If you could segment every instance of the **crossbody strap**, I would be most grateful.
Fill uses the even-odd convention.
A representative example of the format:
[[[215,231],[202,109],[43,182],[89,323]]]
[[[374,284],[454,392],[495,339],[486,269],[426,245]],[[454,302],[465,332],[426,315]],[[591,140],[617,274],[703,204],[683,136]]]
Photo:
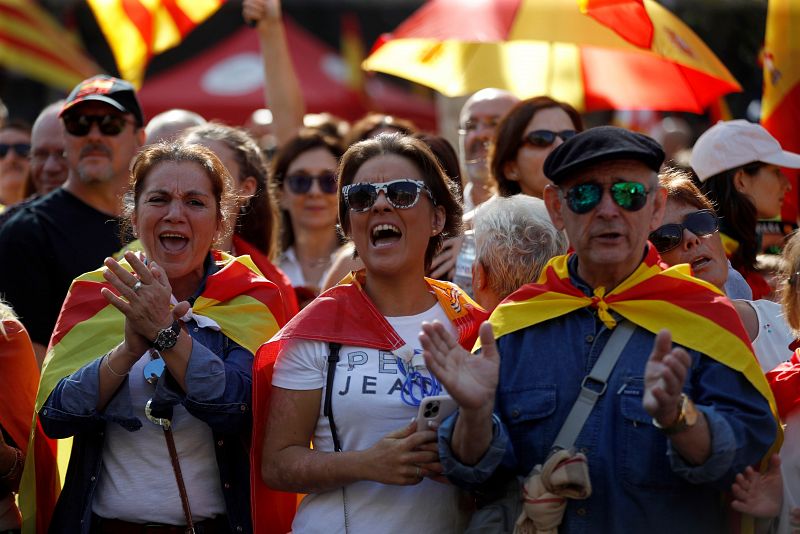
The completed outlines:
[[[625,320],[618,323],[592,369],[582,380],[580,393],[554,441],[552,449],[570,449],[574,444],[598,399],[604,394],[607,388],[607,381],[622,352],[636,328],[635,324]]]
[[[326,382],[326,389],[323,410],[323,414],[328,418],[335,452],[341,452],[341,447],[332,410],[332,395],[335,372],[339,357],[339,352],[342,344],[330,342],[329,348],[328,364]]]

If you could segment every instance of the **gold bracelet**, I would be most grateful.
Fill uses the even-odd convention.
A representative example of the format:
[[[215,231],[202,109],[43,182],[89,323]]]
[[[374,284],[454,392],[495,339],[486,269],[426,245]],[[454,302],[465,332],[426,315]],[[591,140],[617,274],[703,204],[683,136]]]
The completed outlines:
[[[129,373],[127,372],[121,374],[114,371],[109,362],[110,354],[111,353],[104,355],[105,365],[106,367],[110,373],[114,376],[120,378],[124,378]]]

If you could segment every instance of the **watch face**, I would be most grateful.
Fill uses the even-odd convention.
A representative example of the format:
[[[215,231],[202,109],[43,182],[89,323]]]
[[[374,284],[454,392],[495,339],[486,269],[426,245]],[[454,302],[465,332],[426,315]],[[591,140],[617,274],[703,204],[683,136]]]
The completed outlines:
[[[180,332],[180,328],[179,324],[176,320],[173,325],[160,331],[153,343],[153,345],[157,350],[162,351],[173,347],[177,342]]]

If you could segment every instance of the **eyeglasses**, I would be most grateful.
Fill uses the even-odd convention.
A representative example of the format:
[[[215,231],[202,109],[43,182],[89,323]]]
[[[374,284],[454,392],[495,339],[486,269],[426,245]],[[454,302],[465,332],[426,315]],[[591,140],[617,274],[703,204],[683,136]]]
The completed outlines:
[[[659,253],[665,253],[679,246],[683,241],[683,230],[687,229],[695,235],[699,237],[706,237],[715,233],[719,228],[719,220],[715,213],[710,210],[700,210],[686,216],[681,224],[673,223],[663,225],[650,233],[649,238]]]
[[[93,124],[97,124],[101,133],[107,136],[115,136],[121,133],[129,121],[125,117],[116,114],[96,115],[86,115],[74,113],[72,114],[65,114],[63,118],[65,129],[71,135],[80,137],[88,135]]]
[[[337,179],[336,174],[332,171],[325,171],[317,175],[313,175],[305,173],[296,173],[287,176],[285,180],[291,192],[298,194],[305,194],[309,192],[312,186],[313,181],[316,180],[321,191],[326,194],[335,194],[337,190]]]
[[[384,183],[360,183],[347,185],[342,188],[342,194],[350,210],[357,212],[363,212],[369,210],[377,200],[380,192],[384,193],[390,205],[398,209],[409,209],[416,205],[419,200],[420,192],[424,190],[433,203],[433,197],[424,182],[418,180],[400,179]]]
[[[458,131],[459,135],[465,135],[476,131],[480,129],[494,130],[500,121],[500,117],[496,116],[491,116],[481,119],[477,118],[473,119],[468,119]]]
[[[567,204],[570,210],[577,214],[585,214],[592,210],[600,203],[604,190],[604,185],[592,182],[588,182],[572,187],[567,191],[565,196]],[[609,189],[613,200],[620,207],[631,212],[640,210],[646,203],[649,192],[642,183],[634,182],[622,182],[613,183]]]
[[[565,130],[557,132],[549,130],[534,130],[525,135],[523,139],[523,143],[542,148],[551,146],[559,136],[564,142],[578,134],[578,132],[574,130]]]
[[[23,157],[27,157],[30,151],[31,147],[30,143],[16,143],[10,144],[4,143],[0,143],[0,158],[4,158],[10,150],[14,151],[16,155]]]

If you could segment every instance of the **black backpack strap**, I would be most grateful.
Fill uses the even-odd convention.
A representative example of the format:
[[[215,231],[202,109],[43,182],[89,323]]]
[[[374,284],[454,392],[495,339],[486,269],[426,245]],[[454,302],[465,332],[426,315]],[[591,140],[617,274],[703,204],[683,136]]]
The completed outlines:
[[[342,344],[330,342],[329,347],[328,365],[326,383],[326,389],[323,410],[324,415],[328,418],[334,446],[335,452],[341,452],[341,448],[332,411],[332,395],[335,372],[339,357],[339,352]]]

